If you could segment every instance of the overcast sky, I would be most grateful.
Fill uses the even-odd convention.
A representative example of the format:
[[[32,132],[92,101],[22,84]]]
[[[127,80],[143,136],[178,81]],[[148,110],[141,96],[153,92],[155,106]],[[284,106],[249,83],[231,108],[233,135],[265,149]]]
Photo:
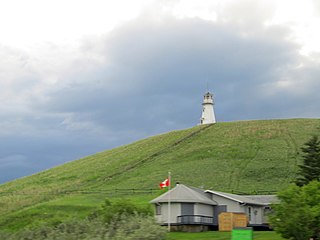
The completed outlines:
[[[320,118],[320,5],[318,0],[200,0],[41,0],[0,0],[0,182],[31,174],[57,165],[156,134],[196,126],[200,119],[202,97],[208,86],[215,96],[215,111],[217,122],[242,120],[286,118]]]

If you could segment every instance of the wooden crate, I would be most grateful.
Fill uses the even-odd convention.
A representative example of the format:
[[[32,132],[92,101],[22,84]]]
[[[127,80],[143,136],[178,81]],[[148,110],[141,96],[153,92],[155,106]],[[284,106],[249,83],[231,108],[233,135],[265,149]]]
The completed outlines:
[[[219,231],[230,231],[235,227],[247,227],[248,221],[247,215],[244,213],[243,213],[224,212],[220,213],[218,218],[219,222]]]

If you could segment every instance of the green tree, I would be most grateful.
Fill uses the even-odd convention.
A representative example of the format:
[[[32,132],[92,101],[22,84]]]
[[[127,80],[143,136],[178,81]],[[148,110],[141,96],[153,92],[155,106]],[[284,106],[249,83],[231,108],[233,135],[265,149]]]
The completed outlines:
[[[315,239],[320,239],[320,182],[316,181],[313,181],[308,184],[300,187],[296,185],[292,185],[282,192],[278,193],[279,203],[273,205],[273,213],[270,217],[271,224],[274,229],[281,234],[284,238],[298,240],[308,240],[312,237]]]
[[[299,165],[299,175],[296,181],[297,186],[302,186],[309,183],[311,181],[315,180],[319,181],[320,179],[320,141],[317,136],[313,136],[306,144],[305,142],[305,146],[301,148],[303,153],[304,153],[303,158],[303,164]]]

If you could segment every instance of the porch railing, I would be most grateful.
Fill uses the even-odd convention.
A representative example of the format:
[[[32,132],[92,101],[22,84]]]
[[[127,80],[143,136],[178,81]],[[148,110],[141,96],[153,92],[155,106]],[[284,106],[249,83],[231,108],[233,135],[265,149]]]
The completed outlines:
[[[177,223],[180,224],[184,224],[189,225],[187,224],[204,225],[214,225],[214,218],[212,217],[200,215],[180,215],[182,216],[177,216]]]

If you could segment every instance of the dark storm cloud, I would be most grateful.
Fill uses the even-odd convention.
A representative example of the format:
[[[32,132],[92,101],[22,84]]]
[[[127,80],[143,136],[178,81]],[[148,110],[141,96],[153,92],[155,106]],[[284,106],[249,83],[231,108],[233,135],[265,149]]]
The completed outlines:
[[[155,133],[167,129],[192,126],[197,124],[201,109],[201,98],[208,82],[211,90],[216,94],[216,100],[217,118],[223,121],[256,118],[269,118],[263,109],[264,104],[277,103],[263,98],[264,86],[276,82],[291,71],[290,67],[298,64],[297,46],[286,40],[285,30],[278,27],[262,27],[252,32],[231,24],[220,24],[197,19],[179,20],[168,17],[159,21],[141,19],[127,24],[115,30],[100,43],[99,51],[106,59],[106,63],[98,69],[89,73],[86,77],[87,81],[49,92],[50,100],[45,106],[58,111],[66,111],[79,112],[79,116],[84,113],[96,124],[114,129],[133,129]]]

